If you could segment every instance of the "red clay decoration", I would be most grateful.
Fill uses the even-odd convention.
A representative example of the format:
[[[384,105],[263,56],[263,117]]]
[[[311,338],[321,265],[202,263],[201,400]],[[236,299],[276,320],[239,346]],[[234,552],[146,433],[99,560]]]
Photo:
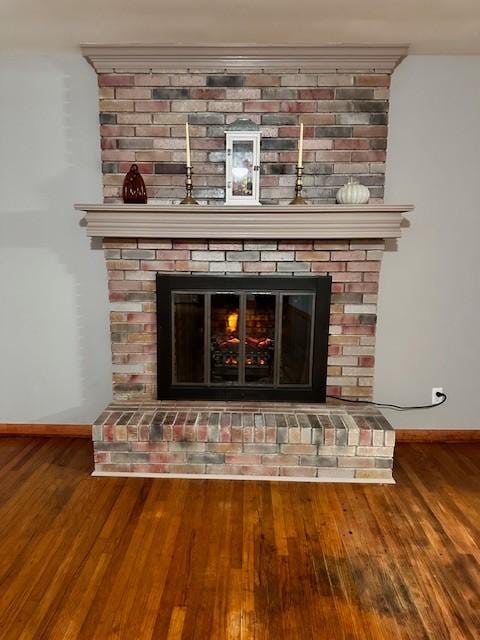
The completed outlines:
[[[137,164],[132,164],[128,172],[125,177],[123,184],[123,202],[127,204],[147,204],[147,194],[144,181],[139,171]]]

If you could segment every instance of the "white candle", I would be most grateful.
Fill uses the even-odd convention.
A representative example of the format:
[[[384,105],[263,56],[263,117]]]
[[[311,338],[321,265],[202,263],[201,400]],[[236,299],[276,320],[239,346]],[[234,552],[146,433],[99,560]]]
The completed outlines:
[[[186,163],[187,167],[191,167],[190,145],[189,129],[189,126],[188,121],[185,125],[186,145]]]
[[[299,139],[298,156],[298,166],[301,167],[303,166],[302,162],[303,156],[303,128],[304,126],[302,121],[300,124],[300,135]]]

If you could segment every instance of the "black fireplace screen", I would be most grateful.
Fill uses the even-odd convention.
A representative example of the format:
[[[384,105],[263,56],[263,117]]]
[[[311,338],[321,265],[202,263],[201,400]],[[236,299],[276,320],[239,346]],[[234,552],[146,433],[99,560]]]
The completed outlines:
[[[161,275],[157,274],[158,365],[158,399],[228,399],[296,401],[324,401],[325,397],[331,279],[327,276],[309,277],[246,277]]]

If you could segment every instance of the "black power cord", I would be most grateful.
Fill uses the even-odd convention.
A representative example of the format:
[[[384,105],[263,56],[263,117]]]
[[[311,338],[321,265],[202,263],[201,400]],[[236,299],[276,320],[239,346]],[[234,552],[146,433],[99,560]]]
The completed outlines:
[[[442,398],[438,403],[426,405],[412,406],[403,406],[387,403],[382,403],[373,401],[365,400],[356,400],[343,398],[338,396],[328,395],[325,397],[329,398],[339,400],[343,402],[347,402],[361,404],[365,404],[374,405],[379,407],[388,408],[400,411],[412,410],[429,409],[437,407],[445,403],[447,399],[447,395],[445,393],[436,391],[436,397]]]

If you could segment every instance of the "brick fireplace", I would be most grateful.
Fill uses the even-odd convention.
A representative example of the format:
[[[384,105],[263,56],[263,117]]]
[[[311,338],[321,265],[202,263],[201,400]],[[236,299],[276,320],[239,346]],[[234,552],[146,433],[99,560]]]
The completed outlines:
[[[260,283],[271,276],[302,280],[314,276],[331,277],[326,394],[354,400],[372,399],[377,295],[381,261],[386,238],[400,236],[401,213],[410,207],[388,207],[382,204],[386,146],[389,77],[399,53],[375,67],[370,55],[368,62],[343,60],[330,69],[325,53],[307,59],[295,71],[285,58],[269,60],[270,68],[254,63],[248,68],[221,68],[217,57],[204,61],[204,68],[179,67],[177,51],[173,61],[165,53],[139,58],[137,50],[113,65],[111,52],[91,48],[86,54],[99,72],[101,133],[105,205],[78,205],[87,212],[87,233],[103,238],[110,302],[113,402],[94,425],[95,473],[184,474],[392,482],[394,432],[380,413],[368,405],[348,406],[337,402],[300,404],[199,400],[157,400],[158,342],[166,338],[157,332],[157,274],[208,275],[255,278]],[[245,113],[262,127],[261,209],[255,212],[224,206],[224,126]],[[137,207],[119,204],[122,179],[132,162],[139,163],[152,204]],[[184,194],[183,124],[188,117],[192,127],[195,196],[202,204],[198,208],[175,205]],[[292,196],[299,117],[305,123],[305,195],[313,206],[286,208]],[[336,189],[352,174],[371,188],[372,204],[355,208],[332,205]]]

